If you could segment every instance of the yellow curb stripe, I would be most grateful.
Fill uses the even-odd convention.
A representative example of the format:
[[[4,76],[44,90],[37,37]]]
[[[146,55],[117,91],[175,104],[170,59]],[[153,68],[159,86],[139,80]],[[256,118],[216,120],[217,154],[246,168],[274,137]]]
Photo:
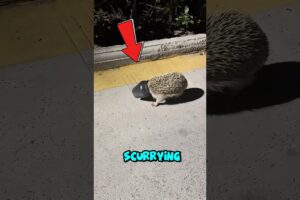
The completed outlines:
[[[111,88],[119,87],[124,85],[136,83],[142,80],[146,80],[156,75],[174,71],[181,72],[186,72],[205,67],[206,63],[206,55],[192,54],[190,55],[183,55],[165,59],[161,60],[146,62],[139,63],[118,68],[99,71],[94,72],[94,92],[99,91]]]

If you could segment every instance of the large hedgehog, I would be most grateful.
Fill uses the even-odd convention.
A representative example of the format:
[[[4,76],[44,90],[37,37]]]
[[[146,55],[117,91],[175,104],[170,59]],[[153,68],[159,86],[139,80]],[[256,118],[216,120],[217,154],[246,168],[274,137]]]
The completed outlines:
[[[137,98],[145,98],[152,97],[157,100],[156,101],[156,102],[151,105],[156,106],[157,106],[161,103],[163,103],[168,99],[172,98],[176,98],[182,95],[184,91],[187,87],[188,83],[185,77],[180,73],[176,72],[171,72],[173,73],[168,73],[154,77],[149,80],[145,80],[140,82],[139,84],[134,87],[132,91],[133,95]]]
[[[207,88],[208,92],[219,92],[224,93],[225,91],[230,91],[234,93],[242,89],[252,81],[255,73],[262,67],[267,60],[269,53],[268,41],[265,34],[256,22],[246,15],[232,11],[229,12],[217,13],[208,17],[207,22]]]

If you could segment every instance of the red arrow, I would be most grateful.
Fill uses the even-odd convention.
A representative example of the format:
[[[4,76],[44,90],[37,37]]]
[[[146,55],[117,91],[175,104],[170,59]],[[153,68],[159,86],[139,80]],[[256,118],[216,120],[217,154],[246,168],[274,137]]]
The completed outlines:
[[[133,19],[131,19],[126,21],[125,21],[118,24],[118,28],[121,34],[126,45],[126,48],[121,51],[133,60],[133,61],[138,62],[140,58],[141,52],[143,46],[143,42],[137,43],[136,38]]]

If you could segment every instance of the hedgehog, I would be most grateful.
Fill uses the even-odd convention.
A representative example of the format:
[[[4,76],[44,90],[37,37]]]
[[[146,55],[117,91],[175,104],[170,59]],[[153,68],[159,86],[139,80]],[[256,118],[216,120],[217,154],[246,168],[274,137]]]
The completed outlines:
[[[157,106],[160,104],[165,103],[167,99],[177,98],[181,96],[187,87],[188,85],[187,79],[180,73],[176,72],[170,72],[172,73],[168,73],[153,77],[149,80],[144,80],[142,81],[133,88],[132,92],[134,96],[134,97],[143,99],[146,98],[154,98],[156,101],[151,105],[153,106]]]
[[[269,54],[269,44],[266,35],[260,27],[250,16],[233,11],[226,11],[228,12],[218,13],[208,16],[206,27],[207,27],[207,92],[212,92],[223,93],[230,92],[234,97],[236,93],[242,90],[249,85],[250,85],[255,78],[255,73],[264,65],[268,58]]]

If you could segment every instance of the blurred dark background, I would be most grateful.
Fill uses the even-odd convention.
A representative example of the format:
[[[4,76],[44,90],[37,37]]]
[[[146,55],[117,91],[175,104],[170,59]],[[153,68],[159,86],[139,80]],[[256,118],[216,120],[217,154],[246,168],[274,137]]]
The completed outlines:
[[[206,0],[144,0],[140,1],[134,0],[95,0],[94,23],[95,30],[94,38],[95,44],[101,46],[108,46],[122,44],[124,43],[122,38],[118,30],[117,25],[120,22],[127,20],[131,18],[134,19],[137,38],[138,41],[143,41],[173,37],[183,35],[201,33],[205,33],[206,11]]]
[[[208,13],[227,10],[236,10],[250,15],[260,26],[267,35],[270,46],[270,55],[266,64],[256,73],[256,79],[249,87],[242,91],[233,99],[229,99],[224,95],[217,94],[207,98],[207,162],[207,185],[207,199],[212,200],[291,200],[300,200],[300,194],[300,116],[300,92],[299,88],[300,84],[299,78],[300,72],[300,32],[299,25],[300,1],[278,1],[272,0],[264,1],[256,0],[250,1],[230,0],[226,1],[218,0],[212,0],[207,2]],[[207,35],[208,41],[211,36]]]

